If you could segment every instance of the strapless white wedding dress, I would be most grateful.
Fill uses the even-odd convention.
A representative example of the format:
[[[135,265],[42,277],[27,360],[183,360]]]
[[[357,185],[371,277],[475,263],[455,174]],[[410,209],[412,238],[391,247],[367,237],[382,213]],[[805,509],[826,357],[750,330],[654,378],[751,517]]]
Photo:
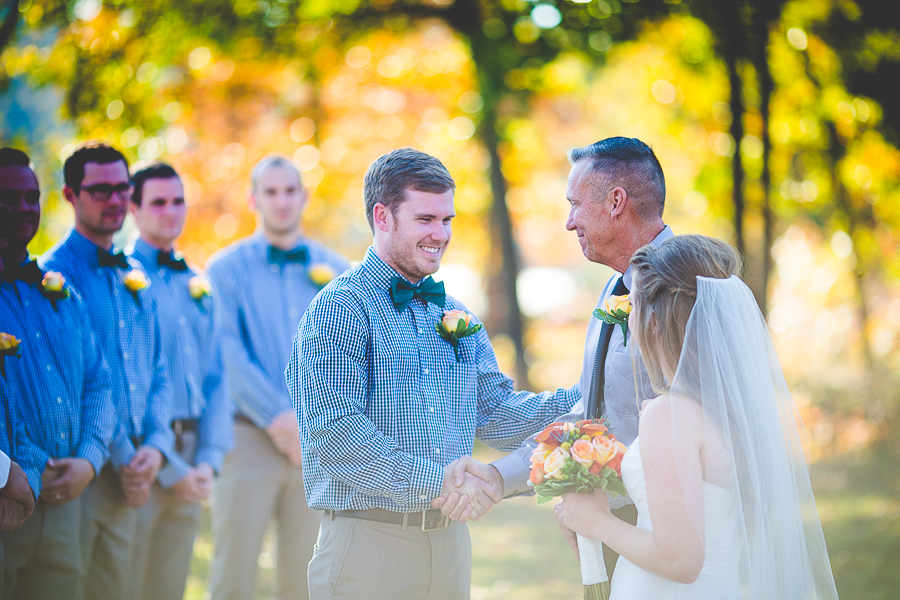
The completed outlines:
[[[665,579],[641,569],[623,557],[619,557],[611,583],[611,600],[741,600],[742,596],[738,576],[738,564],[741,548],[738,532],[737,515],[734,499],[729,491],[704,481],[703,488],[705,516],[705,561],[698,579],[690,584],[684,584]],[[623,459],[621,468],[623,481],[638,512],[637,528],[647,531],[653,531],[647,499],[645,476],[640,455],[639,438],[636,438]]]

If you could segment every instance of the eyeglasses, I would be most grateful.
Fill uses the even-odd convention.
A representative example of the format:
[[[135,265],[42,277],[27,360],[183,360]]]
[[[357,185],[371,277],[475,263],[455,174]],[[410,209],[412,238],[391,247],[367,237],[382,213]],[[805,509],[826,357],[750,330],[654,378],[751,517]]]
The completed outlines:
[[[97,184],[90,186],[82,187],[82,190],[87,192],[94,202],[108,202],[114,193],[118,195],[120,199],[127,201],[131,199],[133,189],[130,184],[124,183],[113,186],[109,184]]]
[[[20,203],[22,198],[24,198],[26,204],[31,205],[39,204],[40,198],[40,191],[36,190],[24,192],[17,190],[8,190],[0,190],[0,205],[7,207],[14,207]]]

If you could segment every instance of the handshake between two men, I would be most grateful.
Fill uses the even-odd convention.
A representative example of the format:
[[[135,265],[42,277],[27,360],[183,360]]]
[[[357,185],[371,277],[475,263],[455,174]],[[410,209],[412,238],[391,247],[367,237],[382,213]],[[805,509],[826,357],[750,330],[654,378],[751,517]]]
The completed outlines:
[[[502,498],[504,484],[500,474],[494,467],[485,464],[469,456],[463,456],[444,467],[444,479],[441,495],[430,503],[433,507],[441,509],[442,514],[464,523],[471,519],[476,521],[489,512]]]

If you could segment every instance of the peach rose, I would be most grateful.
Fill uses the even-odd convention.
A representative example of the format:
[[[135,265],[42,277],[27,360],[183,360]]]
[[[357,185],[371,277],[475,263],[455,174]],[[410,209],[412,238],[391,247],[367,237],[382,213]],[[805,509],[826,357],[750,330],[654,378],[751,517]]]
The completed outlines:
[[[58,272],[49,271],[44,274],[42,281],[42,287],[49,292],[62,292],[65,284],[65,279],[62,274]]]
[[[194,276],[188,281],[189,293],[193,299],[198,300],[205,296],[210,295],[212,290],[210,283],[202,277],[198,276]]]
[[[566,460],[570,457],[570,453],[562,447],[557,447],[548,455],[544,458],[544,472],[546,478],[563,479],[562,469],[566,466]]]
[[[572,459],[588,469],[594,460],[594,448],[592,442],[586,439],[578,439],[573,444],[570,452]]]
[[[135,268],[126,275],[123,281],[126,288],[131,292],[135,293],[145,289],[150,286],[150,281],[143,272]]]
[[[472,315],[463,310],[454,309],[444,311],[442,319],[443,325],[447,332],[460,334],[467,329],[473,317]]]
[[[601,465],[605,465],[615,456],[618,451],[618,448],[615,442],[604,436],[597,436],[593,438],[592,443],[595,453],[596,459]]]

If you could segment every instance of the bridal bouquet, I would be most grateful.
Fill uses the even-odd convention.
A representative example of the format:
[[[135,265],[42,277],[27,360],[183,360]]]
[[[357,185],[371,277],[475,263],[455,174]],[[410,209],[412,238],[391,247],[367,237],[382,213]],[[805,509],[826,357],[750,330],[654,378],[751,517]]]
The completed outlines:
[[[554,497],[570,492],[592,493],[599,488],[614,496],[624,496],[626,491],[621,479],[621,461],[627,449],[610,431],[606,420],[581,420],[574,423],[552,423],[536,437],[538,444],[532,455],[532,467],[529,484],[533,487],[538,497],[538,505],[548,502]],[[609,584],[600,541],[577,536],[585,600],[606,600],[609,596]]]

